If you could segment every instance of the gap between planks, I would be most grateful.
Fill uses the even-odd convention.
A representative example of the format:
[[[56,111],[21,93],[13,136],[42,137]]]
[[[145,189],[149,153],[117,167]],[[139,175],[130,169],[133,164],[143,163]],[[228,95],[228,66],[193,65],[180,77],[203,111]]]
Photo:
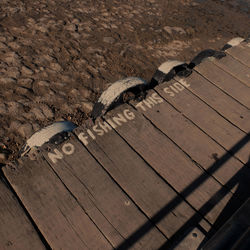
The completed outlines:
[[[226,204],[226,200],[230,199],[231,195],[217,182],[198,167],[164,135],[156,130],[148,121],[141,123],[142,117],[134,111],[136,114],[137,119],[136,119],[129,123],[120,127],[115,128],[118,132],[153,168],[179,193],[194,207],[198,210],[211,196],[219,190],[217,198],[224,192],[227,194],[223,194],[224,200],[215,201],[213,209],[204,215],[212,224],[214,222],[219,214],[220,209]],[[142,130],[148,135],[147,140],[140,141],[143,137]],[[115,113],[111,111],[106,118],[110,117]],[[193,189],[193,186],[199,184],[199,189]],[[171,158],[169,154],[169,149],[171,152]],[[127,109],[131,109],[128,106]],[[168,150],[164,149],[168,147]]]
[[[54,149],[61,150],[66,146],[74,147],[74,154],[64,157],[56,162],[53,162],[52,158],[48,156],[48,152],[44,151],[44,154],[47,160],[60,177],[65,184],[77,198],[87,213],[104,234],[112,243],[115,248],[120,244],[125,241],[126,238],[136,230],[138,226],[144,223],[151,223],[137,208],[134,203],[109,175],[103,169],[96,160],[74,136],[65,143],[56,147],[49,146],[53,153]],[[138,241],[135,245],[146,246],[150,247],[150,243],[154,245],[154,247],[159,247],[159,244],[162,244],[167,240],[152,225],[150,231],[143,239]],[[114,231],[117,231],[122,238],[116,240]],[[84,189],[86,194],[86,195],[81,194]]]
[[[156,99],[162,98],[160,103],[152,103],[152,97],[156,95],[156,91],[149,91],[147,98],[139,104],[133,101],[132,100],[131,105],[138,109],[153,125],[168,137],[195,162],[211,175],[223,185],[226,185],[232,177],[242,170],[243,165],[240,161],[230,154],[223,148],[187,119],[161,96],[159,95]],[[250,177],[250,170],[247,172],[248,168],[245,168],[245,172],[241,180],[241,184],[247,188]],[[141,103],[145,103],[146,100],[149,106],[148,108],[145,104],[143,110]],[[234,188],[225,186],[234,193]],[[232,171],[228,171],[229,168]]]

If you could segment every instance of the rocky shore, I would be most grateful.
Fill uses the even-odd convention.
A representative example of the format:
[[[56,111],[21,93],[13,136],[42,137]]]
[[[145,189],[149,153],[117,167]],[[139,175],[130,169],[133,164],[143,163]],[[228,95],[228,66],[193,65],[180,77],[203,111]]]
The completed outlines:
[[[110,83],[127,76],[136,76],[149,80],[156,69],[160,64],[168,59],[175,59],[188,61],[201,50],[208,48],[220,49],[228,40],[236,36],[249,37],[249,27],[250,17],[247,1],[222,1],[210,0],[206,1],[182,0],[171,1],[161,0],[110,0],[100,1],[60,0],[32,0],[1,0],[0,7],[0,163],[4,163],[15,158],[22,145],[34,132],[55,121],[69,120],[79,125],[86,119],[95,102],[101,93]]]

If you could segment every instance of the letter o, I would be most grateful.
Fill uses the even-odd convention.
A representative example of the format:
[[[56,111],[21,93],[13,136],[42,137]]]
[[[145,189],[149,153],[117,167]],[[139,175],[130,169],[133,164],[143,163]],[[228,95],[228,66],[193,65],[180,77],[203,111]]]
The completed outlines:
[[[67,143],[63,145],[62,148],[63,153],[67,155],[70,155],[74,153],[75,149],[74,145],[70,143]]]

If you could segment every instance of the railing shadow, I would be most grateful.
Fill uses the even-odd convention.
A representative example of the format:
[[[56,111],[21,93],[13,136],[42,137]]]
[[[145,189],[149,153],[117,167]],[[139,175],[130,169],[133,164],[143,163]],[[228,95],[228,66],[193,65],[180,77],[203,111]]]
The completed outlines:
[[[210,232],[206,233],[206,239],[210,238],[219,227],[223,225],[226,221],[244,202],[250,195],[250,187],[249,189],[250,181],[250,161],[247,162],[237,174],[232,177],[225,185],[227,189],[223,187],[217,192],[184,224],[160,249],[170,249],[174,246],[176,242],[180,242],[186,235],[190,228],[199,227],[199,223],[203,218],[201,214],[204,216],[212,210],[215,204],[221,200],[234,187],[238,185],[237,189],[231,200],[230,200],[217,219]],[[247,134],[227,152],[213,164],[201,175],[182,191],[179,196],[177,196],[150,219],[152,220],[147,222],[131,235],[116,248],[119,249],[127,249],[133,245],[148,232],[167,215],[183,201],[182,197],[185,199],[196,189],[232,157],[237,152],[247,144],[250,140],[250,134]],[[200,230],[204,231],[200,226]],[[199,246],[201,247],[205,241]],[[210,175],[207,174],[208,171]]]

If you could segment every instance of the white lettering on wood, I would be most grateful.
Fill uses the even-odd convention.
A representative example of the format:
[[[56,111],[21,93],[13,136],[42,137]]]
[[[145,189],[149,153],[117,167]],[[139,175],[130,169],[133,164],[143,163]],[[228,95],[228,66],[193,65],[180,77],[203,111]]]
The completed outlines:
[[[145,98],[147,99],[143,100],[144,104],[149,108],[151,108],[155,105],[152,101],[152,100],[149,99],[151,98]]]
[[[57,149],[54,149],[54,153],[49,152],[48,155],[49,158],[55,165],[58,159],[62,159],[63,158],[63,154]]]
[[[103,123],[99,122],[99,125],[102,130],[103,128],[103,131],[107,133],[111,130],[112,130],[111,126],[106,122],[104,121]]]
[[[94,125],[92,128],[95,133],[97,133],[97,135],[102,136],[104,135],[104,131],[102,129],[98,128],[98,125]]]
[[[97,138],[95,136],[90,129],[87,129],[87,132],[89,135],[93,140]]]
[[[162,103],[164,102],[163,98],[156,93],[153,93],[151,96],[151,98],[155,100],[157,104]]]
[[[88,138],[82,131],[79,135],[78,133],[78,137],[81,142],[86,146],[88,145]]]
[[[115,123],[119,126],[123,125],[122,124],[122,123],[126,123],[128,121],[126,119],[122,114],[118,113],[117,115],[112,118]]]
[[[164,92],[172,97],[176,96],[175,95],[174,92],[171,91],[169,87],[165,87],[163,90]]]
[[[140,108],[143,110],[141,111],[146,111],[145,107],[143,106],[143,102],[139,102],[139,103],[135,105],[136,109]]]
[[[117,125],[110,119],[107,119],[107,121],[111,126],[112,127],[115,129],[116,127],[117,129]]]
[[[75,152],[75,148],[73,144],[69,143],[65,143],[62,147],[62,152],[67,155],[70,155],[74,153]]]
[[[135,119],[135,114],[131,111],[129,109],[125,109],[123,113],[124,113],[124,115],[128,120],[132,120]]]
[[[183,86],[187,88],[191,86],[190,85],[189,82],[188,84],[186,80],[182,79],[179,80],[179,81]]]
[[[178,82],[176,82],[172,85],[177,89],[178,89],[179,92],[184,90],[185,89],[183,85],[182,85]]]
[[[180,79],[179,82],[176,82],[169,86],[164,88],[163,91],[170,96],[173,97],[177,94],[181,92],[186,88],[190,87],[190,83],[189,85],[186,80],[182,79]]]

